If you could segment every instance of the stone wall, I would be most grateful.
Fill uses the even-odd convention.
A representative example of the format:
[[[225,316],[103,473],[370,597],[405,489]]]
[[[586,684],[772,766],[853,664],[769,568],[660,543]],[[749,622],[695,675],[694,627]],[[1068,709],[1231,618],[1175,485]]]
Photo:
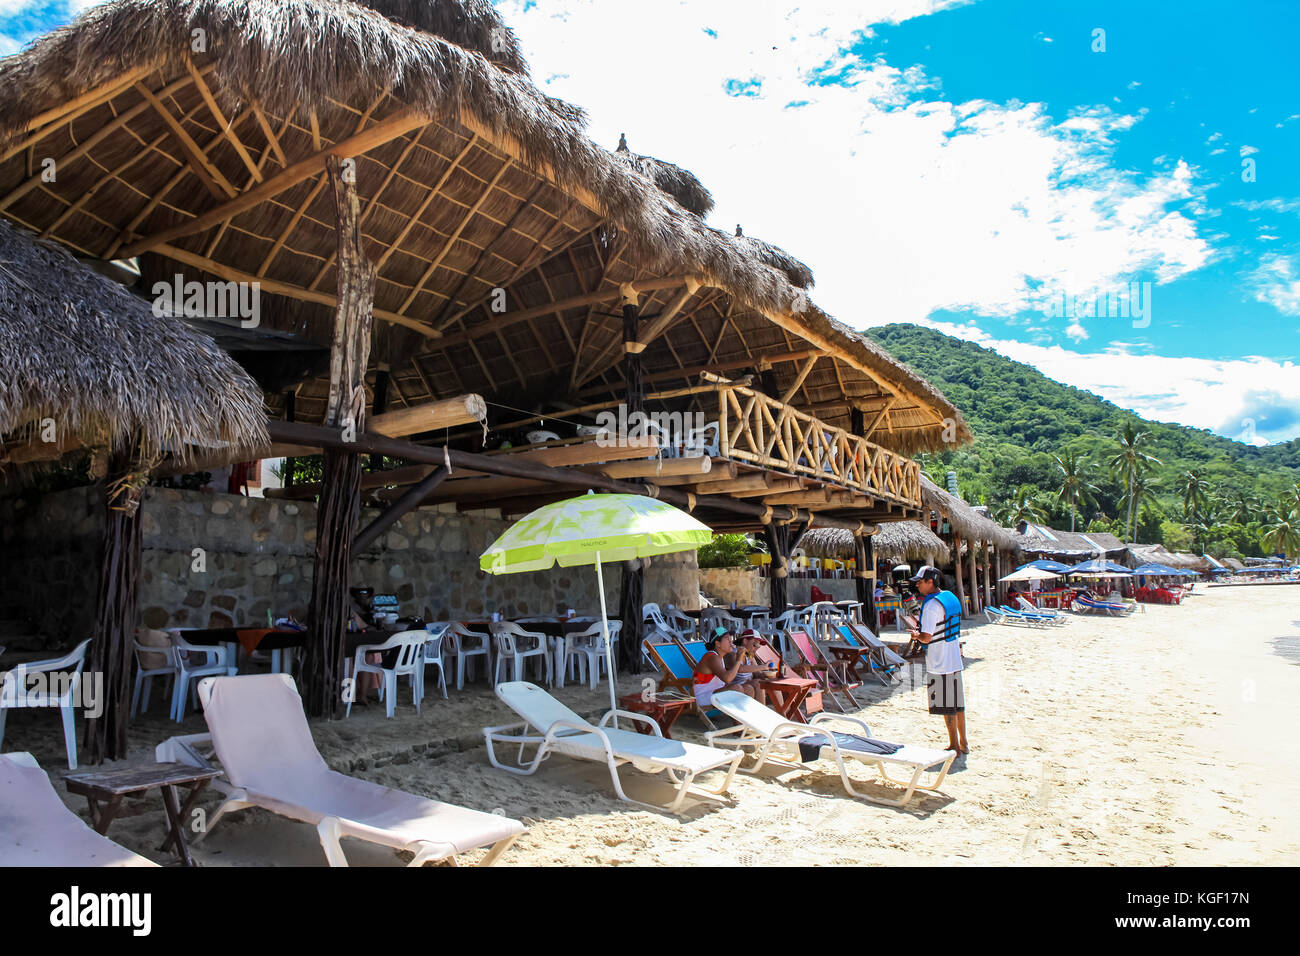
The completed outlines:
[[[305,616],[310,601],[316,519],[315,504],[151,487],[142,502],[142,568],[139,601],[141,623],[152,628],[260,625],[268,614]],[[479,554],[511,524],[497,517],[458,513],[452,504],[410,512],[354,562],[353,583],[398,596],[402,612],[438,620],[486,616],[497,610],[507,616],[556,613],[570,607],[595,614],[599,608],[594,568],[586,567],[497,576],[486,575],[478,569]],[[103,527],[102,489],[95,487],[73,489],[45,496],[33,506],[16,499],[0,501],[0,618],[28,620],[51,646],[90,631]],[[698,575],[694,551],[654,558],[646,575],[645,600],[692,608],[698,606]],[[610,615],[617,615],[621,565],[605,565],[606,600]],[[378,513],[368,509],[361,514],[363,526]]]
[[[770,605],[770,595],[767,578],[761,576],[757,568],[752,567],[707,568],[699,570],[700,590],[718,605],[728,606],[734,601],[738,606],[753,605]]]

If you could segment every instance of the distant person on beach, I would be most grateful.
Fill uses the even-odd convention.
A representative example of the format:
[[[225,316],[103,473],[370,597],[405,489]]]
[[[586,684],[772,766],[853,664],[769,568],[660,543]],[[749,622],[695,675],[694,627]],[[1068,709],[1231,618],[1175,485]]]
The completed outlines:
[[[923,567],[910,579],[923,599],[919,629],[911,632],[911,638],[926,646],[926,669],[928,677],[929,713],[943,715],[949,736],[949,749],[964,754],[969,752],[966,735],[962,673],[963,667],[959,643],[961,606],[955,595],[941,588],[941,574],[937,568],[928,565]]]
[[[768,669],[760,664],[747,664],[748,654],[734,654],[735,642],[733,636],[723,627],[718,627],[706,644],[708,651],[695,668],[694,689],[697,702],[702,706],[709,706],[714,692],[721,690],[739,691],[765,704],[766,698],[763,689],[751,680],[753,674]]]

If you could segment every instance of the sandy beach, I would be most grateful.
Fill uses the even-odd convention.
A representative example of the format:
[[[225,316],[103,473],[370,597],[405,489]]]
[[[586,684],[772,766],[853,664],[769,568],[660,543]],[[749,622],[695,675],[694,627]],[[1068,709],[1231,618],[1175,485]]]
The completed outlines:
[[[919,795],[901,810],[849,798],[828,766],[737,775],[730,805],[691,800],[681,818],[631,807],[615,799],[604,768],[555,756],[532,778],[509,775],[488,766],[480,728],[513,719],[484,685],[451,694],[450,702],[430,696],[418,718],[405,691],[395,720],[386,720],[378,706],[357,710],[349,721],[313,724],[317,743],[333,768],[395,787],[488,811],[499,809],[531,828],[497,865],[804,865],[968,863],[1002,865],[1282,865],[1300,863],[1300,770],[1293,736],[1300,717],[1300,587],[1201,587],[1181,607],[1151,606],[1127,619],[1075,617],[1061,630],[1032,630],[973,623],[966,628],[966,687],[971,755],[958,760],[939,793]],[[314,829],[253,809],[228,817],[194,852],[200,865],[325,865]],[[941,721],[925,713],[920,666],[900,686],[862,688],[863,717],[882,738],[940,747],[945,742]],[[34,751],[73,810],[86,817],[84,800],[66,794],[57,715],[50,712],[11,713],[4,749]],[[161,802],[151,796],[144,813],[114,822],[110,837],[155,860],[163,828]],[[131,763],[152,761],[152,745],[169,735],[204,731],[201,714],[172,725],[156,700],[152,715],[133,725]],[[354,865],[398,865],[394,852],[347,841],[344,847]],[[576,711],[597,715],[608,691],[567,688],[559,693]],[[668,787],[627,769],[624,786],[641,799],[664,800]],[[702,726],[685,716],[674,729],[682,739],[701,741]],[[210,813],[218,802],[215,793],[202,803]]]

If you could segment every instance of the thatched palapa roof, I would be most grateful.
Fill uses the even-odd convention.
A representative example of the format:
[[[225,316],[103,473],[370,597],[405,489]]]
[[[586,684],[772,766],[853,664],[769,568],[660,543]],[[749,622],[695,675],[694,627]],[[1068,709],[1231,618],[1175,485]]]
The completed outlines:
[[[917,560],[936,565],[946,564],[950,557],[950,547],[928,527],[914,521],[899,521],[879,525],[877,531],[871,536],[876,557],[882,559]],[[855,557],[854,538],[851,532],[837,529],[814,528],[800,537],[799,546],[810,556],[846,560]]]
[[[51,418],[59,445],[72,435],[89,444],[117,444],[139,434],[144,454],[168,449],[184,456],[191,445],[210,449],[222,444],[243,450],[268,443],[262,394],[253,379],[211,340],[172,316],[154,317],[149,303],[78,263],[68,252],[0,221],[0,437]]]
[[[791,401],[834,427],[847,428],[852,408],[878,423],[870,440],[904,454],[970,440],[959,412],[917,374],[807,301],[808,268],[774,247],[711,228],[693,211],[707,191],[685,171],[657,161],[649,173],[588,139],[578,109],[543,95],[529,80],[511,33],[502,47],[495,14],[485,2],[345,2],[337,0],[111,0],[0,63],[0,214],[94,259],[139,258],[142,274],[261,282],[266,326],[327,340],[336,278],[333,204],[324,169],[327,153],[354,160],[364,236],[377,265],[375,361],[392,365],[392,409],[474,390],[502,404],[540,408],[539,396],[572,402],[616,381],[622,330],[607,317],[625,283],[639,283],[646,317],[672,313],[642,354],[648,380],[747,363],[772,374],[778,390],[795,381],[810,350],[824,353]],[[314,417],[324,389],[303,388],[299,416]],[[57,181],[45,182],[27,156],[57,160]],[[489,307],[495,288],[506,289],[507,313]]]
[[[625,134],[621,134],[619,143],[614,155],[653,182],[660,190],[674,199],[679,205],[698,216],[705,217],[713,209],[714,201],[710,193],[690,171],[671,163],[652,157],[632,152],[628,146]]]
[[[962,499],[941,488],[923,474],[921,478],[922,500],[924,506],[947,519],[954,532],[966,541],[990,541],[999,549],[1012,552],[1018,551],[1020,546],[1019,537],[1009,529],[1003,528],[974,510]]]

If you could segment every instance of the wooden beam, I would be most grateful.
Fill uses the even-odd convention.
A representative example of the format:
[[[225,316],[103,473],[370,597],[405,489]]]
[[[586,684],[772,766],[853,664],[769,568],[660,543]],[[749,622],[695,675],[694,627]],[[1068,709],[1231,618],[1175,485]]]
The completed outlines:
[[[336,305],[336,296],[321,292],[312,291],[293,284],[265,278],[237,270],[209,258],[166,244],[153,245],[152,251],[182,263],[208,272],[226,281],[256,283],[262,291],[298,300],[312,302],[332,307]],[[408,328],[430,338],[437,338],[438,334],[426,325],[412,318],[376,308],[372,310],[374,317]],[[129,258],[124,250],[119,257]]]
[[[831,499],[831,493],[828,488],[819,490],[791,492],[764,496],[763,503],[769,505],[793,505],[804,506],[827,505]]]
[[[79,95],[33,117],[25,124],[23,131],[29,132],[58,121],[68,122],[74,114],[79,115],[86,110],[114,98],[126,88],[147,77],[157,69],[157,63],[152,62],[136,67]]]
[[[76,147],[57,159],[56,165],[60,173],[64,172],[68,164],[85,155],[101,142],[131,121],[151,108],[151,104],[146,99],[123,112],[108,122]],[[43,170],[35,173],[0,199],[0,210],[3,210],[29,192],[42,184]],[[188,75],[163,87],[156,95],[160,97],[165,97],[191,82]],[[212,69],[211,64],[205,69]]]
[[[228,121],[203,77],[199,72],[191,59],[186,57],[186,66],[203,100],[222,134],[230,143],[256,182],[262,182],[264,177],[242,142],[234,131],[232,123]]]
[[[213,196],[219,200],[233,198],[237,193],[235,189],[166,107],[144,83],[137,83],[136,88],[168,127],[194,173]],[[195,75],[196,82],[202,79]]]
[[[709,480],[699,482],[696,486],[697,492],[713,494],[717,493],[734,494],[738,492],[756,491],[766,493],[771,490],[773,485],[780,480],[774,477],[769,472],[754,472],[738,477],[715,481]]]
[[[444,335],[438,344],[437,348],[449,348],[486,334],[491,334],[500,329],[533,318],[537,318],[569,309],[604,303],[618,299],[621,293],[617,287],[583,294],[537,306],[492,316],[490,320],[456,333]],[[679,286],[684,282],[684,276],[664,279],[641,280],[629,284],[638,292],[647,292]]]
[[[798,491],[806,486],[801,479],[785,477],[773,477],[766,490],[758,489],[746,491],[736,491],[730,492],[732,497],[743,498],[761,497],[770,494]]]
[[[706,372],[720,373],[768,363],[801,361],[811,356],[824,354],[821,350],[813,349],[777,354],[766,354],[758,356],[757,362],[753,357],[719,363],[712,363],[677,369],[670,369],[645,375],[643,379],[646,383],[683,378],[689,379]],[[618,386],[601,384],[586,387],[575,393],[577,398],[616,390]]]
[[[443,465],[449,458],[454,469],[465,469],[628,494],[648,494],[656,487],[660,499],[679,506],[689,506],[690,500],[686,493],[674,488],[624,482],[601,475],[544,466],[531,461],[511,460],[516,456],[504,455],[489,456],[445,448],[423,446],[405,440],[370,434],[357,435],[355,440],[347,443],[337,429],[282,421],[270,421],[267,427],[272,440],[312,445],[316,447],[346,451],[355,454],[377,453],[427,464]],[[695,503],[699,508],[710,508],[755,517],[766,516],[766,506],[718,495],[698,498]],[[782,521],[796,518],[794,509],[779,509],[770,517]]]
[[[481,395],[471,393],[451,398],[408,407],[373,416],[368,427],[370,431],[392,437],[416,434],[486,419],[487,413],[486,404]]]
[[[254,116],[266,139],[268,145],[280,163],[282,167],[287,167],[288,163],[279,141],[278,137],[272,129],[268,120],[259,103],[255,99],[250,106]]]
[[[675,458],[616,462],[586,466],[612,477],[619,478],[645,478],[653,482],[659,477],[696,476],[708,475],[712,469],[712,459],[701,456],[693,458]]]
[[[872,420],[864,427],[862,437],[868,439],[898,400],[898,395],[892,395],[881,407]]]
[[[128,244],[119,253],[119,258],[128,258],[153,250],[178,238],[203,231],[237,215],[323,171],[329,157],[356,157],[429,123],[428,118],[411,110],[403,110],[365,130],[285,168],[282,172],[209,211],[194,218]]]
[[[448,475],[447,469],[443,467],[435,470],[405,492],[401,497],[356,535],[352,547],[352,554],[360,554],[370,547],[379,536],[403,516],[421,503]]]
[[[800,389],[816,363],[821,356],[813,356],[808,358],[800,369],[794,381],[785,391],[782,395],[779,400],[783,404],[789,404],[795,393]]]

